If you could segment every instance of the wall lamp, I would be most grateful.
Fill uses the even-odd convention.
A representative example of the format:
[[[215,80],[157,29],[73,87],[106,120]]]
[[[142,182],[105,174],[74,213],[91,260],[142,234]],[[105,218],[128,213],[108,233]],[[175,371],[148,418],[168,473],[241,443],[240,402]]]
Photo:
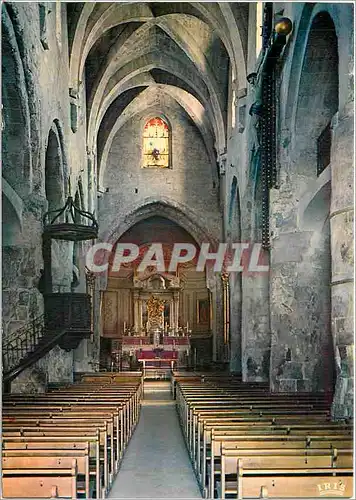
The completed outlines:
[[[293,28],[293,24],[291,20],[286,17],[282,17],[277,20],[274,26],[274,30],[271,37],[269,46],[266,52],[265,60],[263,66],[263,70],[268,72],[273,70],[281,54],[283,49],[287,42],[287,36],[291,33]]]
[[[293,28],[293,24],[291,20],[286,17],[282,17],[276,21],[274,28],[275,32],[279,35],[282,35],[287,36],[291,33]]]

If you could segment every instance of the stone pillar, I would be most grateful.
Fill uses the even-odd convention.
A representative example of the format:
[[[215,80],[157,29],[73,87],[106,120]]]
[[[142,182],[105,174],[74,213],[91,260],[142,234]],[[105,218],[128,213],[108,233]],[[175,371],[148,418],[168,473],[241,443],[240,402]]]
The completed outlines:
[[[137,328],[139,333],[141,333],[143,327],[142,320],[142,301],[140,298],[138,301],[138,323]]]
[[[229,314],[230,314],[229,307],[229,274],[224,271],[221,275],[222,284],[223,312],[223,350],[222,355],[224,360],[229,360],[230,331],[230,327]]]
[[[95,209],[95,205],[94,198],[95,192],[94,187],[95,189],[94,180],[94,169],[95,157],[94,153],[88,150],[87,151],[88,183],[88,211],[92,213],[93,213]]]
[[[212,343],[212,353],[213,361],[222,361],[223,355],[223,322],[224,318],[223,311],[223,292],[222,281],[220,277],[220,274],[211,272],[207,281],[208,288],[211,293],[212,319],[211,329],[213,334]]]
[[[252,382],[269,381],[270,356],[271,346],[269,300],[269,273],[255,272],[242,277],[243,286],[241,330],[242,352],[242,373],[243,381],[248,382]]]
[[[174,326],[174,303],[173,299],[170,303],[170,307],[169,322],[170,328],[173,328]]]
[[[333,418],[338,419],[352,417],[353,409],[353,305],[354,292],[353,271],[353,153],[353,108],[350,103],[348,108],[342,113],[338,113],[334,118],[332,126],[333,132],[331,155],[332,172],[331,176],[332,192],[330,217],[332,268],[331,287],[331,325],[334,344],[336,364],[336,381],[332,411]]]
[[[178,303],[179,297],[178,292],[174,292],[173,297],[173,307],[174,315],[173,324],[175,329],[178,329],[178,325],[179,307],[179,301]]]
[[[233,373],[241,373],[241,315],[242,311],[241,307],[242,303],[241,277],[241,273],[234,272],[230,274],[230,371]]]
[[[207,275],[207,287],[210,293],[211,321],[211,325],[210,325],[212,333],[212,361],[216,361],[217,357],[216,332],[217,332],[216,325],[216,285],[214,275],[211,274],[209,277]]]
[[[137,291],[134,291],[133,295],[134,305],[134,328],[136,329],[140,328],[140,314],[139,299],[139,295]]]

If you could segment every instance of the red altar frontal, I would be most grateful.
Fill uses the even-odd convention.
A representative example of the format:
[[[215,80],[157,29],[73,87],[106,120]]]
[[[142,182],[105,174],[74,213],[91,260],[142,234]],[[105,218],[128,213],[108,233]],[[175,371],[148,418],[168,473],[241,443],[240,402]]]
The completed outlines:
[[[144,337],[126,336],[122,337],[122,342],[121,346],[122,352],[135,357],[138,362],[142,364],[142,368],[145,376],[149,376],[152,371],[160,372],[174,369],[178,367],[182,367],[187,366],[190,347],[190,341],[188,336],[168,336],[156,331],[155,333]]]

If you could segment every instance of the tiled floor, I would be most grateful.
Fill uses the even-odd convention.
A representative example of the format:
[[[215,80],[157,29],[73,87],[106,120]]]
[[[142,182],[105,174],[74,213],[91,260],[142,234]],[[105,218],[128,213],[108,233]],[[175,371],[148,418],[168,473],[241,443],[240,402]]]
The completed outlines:
[[[197,482],[191,466],[176,412],[175,404],[170,395],[170,385],[166,382],[145,382],[145,394],[139,423],[130,442],[122,463],[121,468],[109,494],[109,498],[130,499],[138,498],[197,499],[201,498]]]

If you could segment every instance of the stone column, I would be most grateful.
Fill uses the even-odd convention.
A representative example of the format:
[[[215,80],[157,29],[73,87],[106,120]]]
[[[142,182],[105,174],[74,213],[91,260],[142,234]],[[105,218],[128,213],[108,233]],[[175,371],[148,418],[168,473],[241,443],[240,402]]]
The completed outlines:
[[[178,304],[179,297],[178,292],[174,292],[173,295],[173,306],[174,316],[173,320],[174,328],[178,329],[178,324],[179,306],[179,302]]]
[[[353,354],[354,350],[353,335],[353,303],[354,293],[353,270],[353,165],[353,108],[350,103],[346,109],[335,116],[332,125],[333,133],[331,155],[331,161],[332,171],[331,175],[332,193],[330,213],[331,246],[332,264],[331,291],[331,325],[334,344],[336,364],[336,383],[332,408],[333,419],[339,419],[352,417],[353,411]]]
[[[135,329],[140,328],[140,316],[139,297],[139,293],[136,291],[135,290],[133,294],[134,306],[134,327]]]
[[[138,332],[141,333],[143,327],[142,320],[142,301],[140,298],[138,301],[138,324],[137,329],[138,327]]]
[[[241,373],[241,322],[242,306],[241,279],[241,273],[235,273],[230,273],[230,371],[233,373]]]
[[[223,345],[223,317],[224,319],[223,310],[223,291],[222,282],[220,278],[220,274],[211,272],[207,280],[208,289],[210,290],[211,294],[212,316],[212,321],[211,328],[213,336],[212,341],[212,353],[213,361],[222,361]]]
[[[241,335],[242,355],[242,376],[244,382],[260,382],[269,380],[270,353],[271,347],[270,322],[269,277],[268,272],[254,272],[242,277],[243,294],[242,301]]]
[[[173,328],[174,326],[174,302],[172,299],[170,302],[170,307],[169,322],[170,328]]]
[[[222,287],[223,311],[223,344],[222,355],[224,360],[229,359],[230,332],[229,315],[230,311],[229,310],[229,274],[225,272],[221,273]]]

